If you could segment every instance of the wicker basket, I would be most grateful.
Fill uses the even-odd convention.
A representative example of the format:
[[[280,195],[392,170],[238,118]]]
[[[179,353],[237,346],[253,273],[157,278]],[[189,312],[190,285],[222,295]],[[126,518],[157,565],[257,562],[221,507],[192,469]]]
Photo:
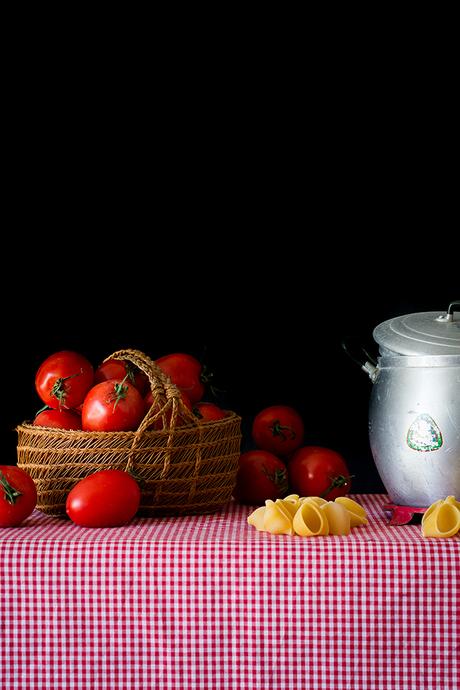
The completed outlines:
[[[146,516],[196,514],[215,512],[230,499],[236,480],[241,437],[241,418],[231,411],[223,420],[201,422],[183,405],[179,389],[170,382],[154,362],[143,353],[135,350],[120,350],[106,359],[130,360],[149,377],[154,403],[136,431],[126,432],[93,432],[44,428],[25,423],[18,426],[18,466],[27,471],[36,482],[38,497],[37,508],[50,515],[65,515],[65,504],[68,493],[79,480],[99,470],[111,468],[131,471],[139,482],[142,493],[139,514]],[[164,426],[170,418],[169,427],[153,431],[151,426]],[[178,416],[188,423],[177,426]]]

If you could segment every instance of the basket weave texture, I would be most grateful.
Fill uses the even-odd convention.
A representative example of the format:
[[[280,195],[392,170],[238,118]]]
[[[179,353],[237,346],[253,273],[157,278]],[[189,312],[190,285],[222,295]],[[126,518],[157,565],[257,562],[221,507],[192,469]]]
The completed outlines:
[[[36,483],[38,497],[37,508],[50,515],[64,515],[67,495],[76,483],[92,473],[105,469],[119,469],[131,471],[140,484],[142,496],[139,514],[146,516],[212,513],[222,507],[231,497],[236,481],[241,438],[241,417],[230,411],[223,420],[200,422],[182,402],[180,391],[148,356],[138,350],[119,350],[106,359],[129,360],[149,377],[154,403],[136,431],[120,432],[100,432],[54,429],[24,423],[18,426],[18,466],[28,472]]]

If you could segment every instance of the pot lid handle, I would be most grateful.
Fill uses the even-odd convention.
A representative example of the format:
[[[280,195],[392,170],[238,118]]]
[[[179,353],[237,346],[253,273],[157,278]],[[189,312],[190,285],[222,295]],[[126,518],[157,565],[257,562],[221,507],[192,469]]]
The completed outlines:
[[[453,317],[454,311],[460,311],[460,300],[457,300],[450,303],[445,315],[441,315],[437,317],[436,321],[441,322],[448,323],[453,321]]]

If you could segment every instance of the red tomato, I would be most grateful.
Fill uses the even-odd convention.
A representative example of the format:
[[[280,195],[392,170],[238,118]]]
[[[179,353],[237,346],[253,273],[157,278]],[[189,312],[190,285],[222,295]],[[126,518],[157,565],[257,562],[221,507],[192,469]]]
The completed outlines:
[[[288,464],[288,471],[291,490],[301,496],[319,496],[331,501],[340,496],[346,495],[351,490],[351,476],[344,459],[339,453],[333,450],[317,446],[306,446],[297,450]]]
[[[37,502],[37,493],[35,483],[28,473],[21,469],[15,466],[0,466],[0,527],[10,527],[19,525],[23,520],[31,514],[35,507]]]
[[[36,390],[43,402],[51,407],[68,408],[75,408],[82,403],[88,391],[92,386],[94,377],[93,368],[89,361],[83,356],[75,352],[69,351],[61,351],[50,356],[42,363],[37,372],[35,380]]]
[[[177,353],[162,357],[156,360],[156,363],[161,369],[170,379],[173,383],[186,393],[192,404],[201,400],[205,392],[204,380],[201,363],[191,355],[181,353]]]
[[[145,403],[138,390],[130,384],[124,381],[110,380],[98,384],[91,389],[85,398],[82,411],[82,429],[88,431],[127,431],[136,430],[145,414]]]
[[[227,413],[216,405],[212,403],[206,402],[200,402],[194,406],[193,410],[196,416],[200,418],[200,420],[204,422],[206,421],[219,420],[225,418],[227,415]]]
[[[56,428],[81,430],[81,419],[79,415],[71,411],[63,410],[48,409],[38,413],[33,422],[33,425],[38,426]]]
[[[266,499],[275,500],[285,495],[288,489],[286,465],[274,455],[266,451],[260,450],[252,450],[244,453],[240,456],[236,487],[234,493],[235,498],[241,503],[253,505],[257,504],[262,505]]]
[[[144,400],[147,407],[147,412],[154,403],[152,391],[148,391],[150,392],[145,396]],[[192,405],[189,399],[186,394],[182,391],[180,391],[182,401],[187,408],[192,412]],[[163,421],[162,417],[159,417],[150,428],[154,430],[160,430],[164,428]],[[176,426],[182,426],[186,424],[190,423],[190,421],[185,419],[178,414],[176,422]],[[170,423],[172,414],[172,408],[169,408],[165,414],[166,420],[166,428],[170,427]]]
[[[104,362],[95,370],[94,383],[97,384],[109,380],[117,379],[121,380],[128,374],[128,381],[137,388],[142,396],[146,393],[149,387],[149,382],[148,377],[129,361],[119,360],[112,359]]]
[[[66,503],[66,511],[71,520],[82,527],[113,527],[123,525],[130,521],[136,513],[139,507],[141,496],[140,488],[135,480],[126,472],[118,470],[102,470],[86,477],[75,485],[68,495]]]
[[[304,424],[299,414],[292,408],[288,406],[279,405],[266,408],[257,414],[254,420],[252,430],[252,434],[254,441],[258,447],[278,455],[285,456],[291,453],[302,445],[304,436]]]

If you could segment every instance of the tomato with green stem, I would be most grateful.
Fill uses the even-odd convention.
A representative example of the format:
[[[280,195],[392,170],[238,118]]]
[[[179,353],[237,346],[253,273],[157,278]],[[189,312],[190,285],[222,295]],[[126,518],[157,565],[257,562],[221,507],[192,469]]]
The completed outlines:
[[[268,499],[275,500],[287,494],[288,486],[286,465],[273,454],[263,450],[252,450],[244,453],[240,456],[234,495],[238,502],[253,505],[261,505]]]
[[[92,364],[82,355],[72,351],[61,351],[51,355],[40,365],[35,378],[35,386],[38,394],[44,403],[52,408],[64,409],[75,408],[82,403],[94,380],[94,374]]]
[[[10,527],[17,526],[34,511],[37,501],[37,492],[35,484],[31,477],[27,472],[16,466],[0,466],[0,527]]]
[[[127,382],[126,377],[122,380],[110,380],[98,384],[89,391],[84,401],[82,411],[82,429],[86,431],[129,431],[137,429],[145,413],[145,402],[137,389],[131,384]]]
[[[332,449],[316,446],[304,446],[296,451],[288,463],[288,472],[291,491],[297,493],[301,496],[318,496],[332,502],[337,497],[346,495],[351,489],[351,480],[352,476],[342,455]]]
[[[276,405],[265,408],[257,414],[253,422],[252,431],[252,436],[257,447],[280,456],[284,457],[290,454],[302,445],[304,437],[304,425],[302,419],[297,411],[291,407],[284,405]]]

